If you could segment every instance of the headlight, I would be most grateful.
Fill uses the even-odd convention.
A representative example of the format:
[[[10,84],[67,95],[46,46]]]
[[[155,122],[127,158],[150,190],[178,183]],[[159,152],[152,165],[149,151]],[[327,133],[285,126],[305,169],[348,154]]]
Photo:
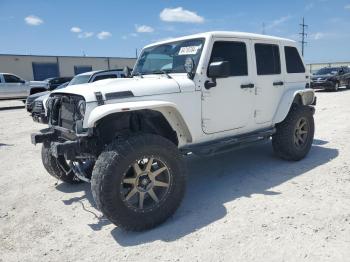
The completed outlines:
[[[86,109],[86,102],[82,100],[81,99],[78,103],[78,112],[81,118],[84,118]]]

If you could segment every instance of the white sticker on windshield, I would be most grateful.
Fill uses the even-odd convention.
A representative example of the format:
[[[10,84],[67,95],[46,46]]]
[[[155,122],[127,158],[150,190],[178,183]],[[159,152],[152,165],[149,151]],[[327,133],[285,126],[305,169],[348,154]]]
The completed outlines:
[[[193,46],[181,47],[179,51],[179,54],[177,55],[195,55],[201,47],[201,45],[199,46]]]

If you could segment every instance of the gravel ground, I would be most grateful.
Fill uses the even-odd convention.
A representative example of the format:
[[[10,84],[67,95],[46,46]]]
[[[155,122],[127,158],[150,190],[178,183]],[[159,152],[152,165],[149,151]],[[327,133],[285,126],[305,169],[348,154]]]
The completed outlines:
[[[314,144],[307,158],[299,162],[286,162],[274,157],[270,144],[260,145],[206,159],[193,157],[188,160],[190,172],[187,193],[182,205],[173,217],[164,224],[153,230],[141,233],[125,232],[102,218],[94,206],[89,184],[74,186],[59,183],[47,174],[41,163],[40,146],[31,146],[29,134],[45,126],[33,122],[24,109],[0,110],[0,261],[188,261],[350,261],[350,169],[349,165],[350,149],[349,145],[350,127],[350,89],[338,92],[317,92],[318,102],[315,118],[316,131]],[[20,106],[22,102],[0,102],[0,106]]]

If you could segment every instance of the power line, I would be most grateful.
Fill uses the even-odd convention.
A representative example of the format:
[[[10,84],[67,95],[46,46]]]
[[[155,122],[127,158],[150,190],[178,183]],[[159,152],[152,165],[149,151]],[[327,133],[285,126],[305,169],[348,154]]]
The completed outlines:
[[[304,56],[305,45],[308,43],[305,41],[306,36],[307,38],[307,33],[305,32],[308,27],[309,26],[305,24],[304,16],[302,19],[302,24],[300,24],[302,32],[298,34],[302,35],[301,36],[301,41],[298,41],[301,43],[302,47],[302,56]]]

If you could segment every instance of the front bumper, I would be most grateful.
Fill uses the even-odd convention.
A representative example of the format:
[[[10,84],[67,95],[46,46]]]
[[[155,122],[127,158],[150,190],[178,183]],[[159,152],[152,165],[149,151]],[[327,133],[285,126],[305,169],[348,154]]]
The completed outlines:
[[[66,139],[65,140],[63,136],[68,134],[63,134],[63,131],[58,130],[51,128],[40,130],[40,132],[31,134],[31,142],[35,145],[41,143],[50,143],[50,150],[52,155],[57,158],[62,155],[64,156],[66,160],[74,160],[78,158],[76,157],[80,157],[93,158],[97,153],[90,150],[97,148],[96,143],[94,143],[94,139],[86,136],[80,137],[76,137],[72,140]]]
[[[48,124],[48,118],[44,115],[42,114],[32,113],[32,118],[34,122],[42,123],[43,124]]]
[[[316,89],[330,89],[334,88],[335,84],[335,83],[331,81],[315,82],[317,81],[313,82],[312,80],[311,84],[311,88]]]

